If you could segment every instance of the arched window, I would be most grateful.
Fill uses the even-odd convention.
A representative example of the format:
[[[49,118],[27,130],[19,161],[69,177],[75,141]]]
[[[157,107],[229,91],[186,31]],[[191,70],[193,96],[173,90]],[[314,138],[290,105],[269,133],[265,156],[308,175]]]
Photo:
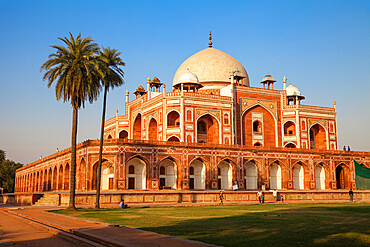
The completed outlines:
[[[129,168],[129,174],[135,174],[135,167],[132,165],[130,165]]]
[[[108,139],[112,139],[112,137],[109,133],[108,138]]]
[[[262,133],[262,125],[260,121],[257,120],[253,122],[253,132],[256,133]]]
[[[302,124],[302,130],[306,130],[306,123],[303,119]]]
[[[193,136],[189,135],[187,137],[187,142],[190,143],[192,142],[192,137]]]
[[[175,111],[171,111],[167,116],[167,127],[179,127],[180,125],[180,117],[179,113]]]
[[[227,136],[225,139],[225,144],[228,144],[226,145],[230,144],[229,138]]]
[[[291,121],[289,121],[285,123],[284,126],[284,135],[287,136],[294,136],[296,135],[295,128],[295,123]]]
[[[187,112],[187,121],[192,121],[192,113],[189,109]]]
[[[257,142],[253,145],[256,146],[261,146],[263,145],[259,142]]]
[[[224,116],[224,124],[227,125],[229,124],[229,116],[230,115],[226,114]]]

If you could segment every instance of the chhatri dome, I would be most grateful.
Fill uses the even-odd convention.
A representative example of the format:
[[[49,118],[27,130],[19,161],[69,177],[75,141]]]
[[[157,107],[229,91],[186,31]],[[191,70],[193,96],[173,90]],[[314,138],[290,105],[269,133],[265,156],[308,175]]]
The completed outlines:
[[[232,72],[238,71],[240,76],[244,77],[243,82],[244,86],[249,86],[249,78],[247,73],[245,69],[242,64],[233,57],[224,52],[214,48],[212,48],[211,35],[210,38],[209,47],[196,53],[184,61],[180,66],[176,72],[173,81],[174,86],[178,83],[179,77],[189,70],[198,77],[199,81],[204,87],[203,89],[219,89],[229,85],[231,81],[230,76]]]
[[[291,84],[286,88],[286,92],[287,96],[302,96],[299,89]]]

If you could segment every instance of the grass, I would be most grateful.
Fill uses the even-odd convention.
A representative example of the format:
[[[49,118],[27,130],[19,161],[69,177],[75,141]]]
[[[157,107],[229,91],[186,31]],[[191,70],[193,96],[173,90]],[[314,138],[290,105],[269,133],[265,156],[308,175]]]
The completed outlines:
[[[194,207],[166,207],[115,209],[80,209],[76,212],[62,210],[52,211],[58,213],[83,218],[155,232],[224,246],[349,246],[370,246],[370,205],[366,203],[335,203],[330,204],[275,204],[253,205]]]

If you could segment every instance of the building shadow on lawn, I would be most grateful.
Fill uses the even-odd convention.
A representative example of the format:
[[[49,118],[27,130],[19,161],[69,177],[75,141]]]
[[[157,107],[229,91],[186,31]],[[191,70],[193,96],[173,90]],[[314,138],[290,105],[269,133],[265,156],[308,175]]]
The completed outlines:
[[[140,229],[174,236],[225,246],[325,246],[370,246],[369,226],[370,214],[370,206],[353,207],[349,206],[336,207],[324,206],[311,207],[286,209],[278,209],[273,211],[247,213],[236,216],[211,218],[195,219],[185,220],[172,225],[157,227],[146,227]],[[261,204],[261,211],[265,209]]]

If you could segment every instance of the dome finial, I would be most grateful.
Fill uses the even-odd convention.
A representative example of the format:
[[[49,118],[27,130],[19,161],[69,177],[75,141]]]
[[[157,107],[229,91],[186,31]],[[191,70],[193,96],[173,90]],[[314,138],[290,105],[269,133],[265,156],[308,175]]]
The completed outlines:
[[[210,30],[209,38],[209,42],[208,45],[209,43],[209,48],[212,48],[212,40],[211,42],[212,39],[212,35]]]

